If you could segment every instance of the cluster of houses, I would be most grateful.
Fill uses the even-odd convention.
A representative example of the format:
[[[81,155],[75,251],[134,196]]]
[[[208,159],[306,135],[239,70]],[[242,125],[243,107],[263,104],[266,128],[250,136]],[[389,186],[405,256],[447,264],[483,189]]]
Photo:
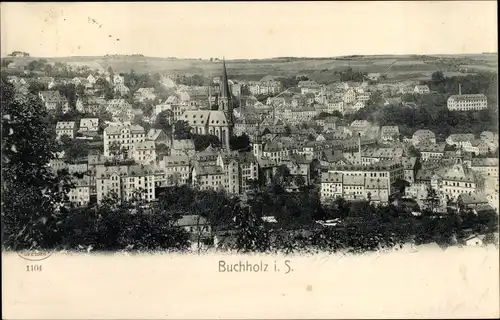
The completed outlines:
[[[69,162],[63,157],[52,160],[50,164],[54,170],[65,168],[73,173],[86,173],[74,178],[75,185],[67,196],[73,205],[84,206],[95,200],[99,204],[112,193],[125,200],[133,198],[138,189],[144,201],[155,201],[163,189],[180,184],[188,184],[201,190],[223,190],[230,195],[246,195],[251,189],[253,182],[270,183],[285,168],[288,175],[286,189],[291,192],[299,190],[302,184],[318,186],[321,202],[328,203],[340,197],[350,200],[368,200],[375,203],[389,204],[393,195],[401,191],[396,182],[406,180],[405,195],[424,205],[429,186],[436,190],[442,207],[458,201],[465,206],[494,206],[498,211],[498,158],[484,157],[498,148],[498,134],[486,131],[477,137],[471,134],[452,134],[443,141],[438,141],[431,130],[418,130],[410,137],[402,137],[398,126],[379,126],[366,120],[356,120],[348,124],[336,117],[317,118],[321,112],[347,114],[363,109],[377,91],[387,103],[400,102],[403,94],[429,94],[429,87],[412,82],[379,83],[376,75],[361,83],[347,82],[323,85],[311,80],[300,81],[295,88],[285,89],[277,78],[268,76],[258,81],[246,82],[227,79],[224,68],[224,76],[212,79],[216,86],[194,86],[178,85],[169,76],[162,76],[159,82],[173,94],[154,105],[151,116],[146,117],[141,110],[133,107],[125,97],[131,95],[136,102],[157,101],[157,92],[152,88],[140,88],[133,92],[126,86],[124,76],[103,72],[59,81],[49,77],[37,80],[46,82],[48,90],[38,93],[46,110],[67,113],[70,109],[68,100],[55,89],[60,81],[84,86],[85,95],[77,97],[76,110],[97,115],[92,117],[58,122],[55,136],[60,140],[65,136],[70,139],[102,139],[102,152],[90,153],[85,159]],[[175,140],[173,133],[157,129],[147,130],[133,120],[138,119],[151,123],[161,115],[169,125],[181,120],[187,121],[195,133],[216,135],[225,147],[218,149],[212,146],[197,152],[193,139]],[[464,111],[481,109],[487,102],[480,95],[459,95],[448,99],[448,109]],[[232,135],[238,136],[244,133],[251,138],[251,150],[231,151],[228,144]],[[94,95],[101,82],[106,81],[115,93],[113,100]],[[10,76],[10,80],[21,93],[28,84],[23,77]],[[240,100],[240,108],[233,110],[228,107],[228,95]],[[112,115],[112,121],[105,123],[97,116],[102,110]],[[267,99],[259,101],[255,96],[270,95]],[[315,124],[316,128],[301,126],[306,122]],[[251,95],[242,94],[244,85]]]

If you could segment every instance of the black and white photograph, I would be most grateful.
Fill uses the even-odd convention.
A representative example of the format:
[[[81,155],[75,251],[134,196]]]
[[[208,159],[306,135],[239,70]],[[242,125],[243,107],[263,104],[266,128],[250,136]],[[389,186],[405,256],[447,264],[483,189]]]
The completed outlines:
[[[2,2],[1,7],[2,225],[2,260],[10,261],[2,274],[8,314],[2,314],[5,319],[329,318],[364,318],[498,317],[499,176],[497,6],[495,1],[421,1],[255,2],[55,3]],[[191,289],[168,293],[163,303],[158,287],[182,287],[184,283]],[[367,300],[386,294],[402,304],[383,302],[378,306]],[[101,268],[96,264],[121,260],[118,270]],[[120,287],[127,292],[126,301],[111,297]],[[233,299],[245,307],[221,302],[236,290]],[[119,303],[122,311],[108,311],[102,299],[110,306]],[[132,310],[134,303],[151,305],[156,307]],[[78,260],[78,269],[71,270],[69,263]]]

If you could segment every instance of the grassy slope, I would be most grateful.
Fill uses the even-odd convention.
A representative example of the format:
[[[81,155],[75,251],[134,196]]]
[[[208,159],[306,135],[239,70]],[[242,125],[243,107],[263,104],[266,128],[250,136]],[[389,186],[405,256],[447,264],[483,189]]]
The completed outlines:
[[[437,70],[456,73],[460,67],[467,66],[469,72],[480,70],[487,70],[496,71],[498,59],[497,54],[478,54],[474,55],[447,55],[425,56],[410,55],[404,56],[392,56],[388,55],[327,58],[283,58],[252,60],[227,60],[228,73],[233,77],[250,80],[257,80],[268,74],[281,76],[296,75],[297,73],[306,74],[320,81],[324,78],[331,78],[332,71],[344,69],[349,66],[356,70],[368,72],[384,72],[392,64],[387,76],[391,78],[409,77],[416,78],[429,77],[431,73]],[[132,69],[139,73],[151,73],[156,72],[164,74],[194,74],[217,75],[220,69],[220,62],[213,62],[206,60],[161,58],[130,56],[113,56],[109,57],[81,57],[47,58],[48,61],[58,61],[78,65],[87,65],[92,68],[101,67],[105,69],[110,66],[117,72],[128,72]],[[35,58],[12,58],[20,64],[26,64]]]

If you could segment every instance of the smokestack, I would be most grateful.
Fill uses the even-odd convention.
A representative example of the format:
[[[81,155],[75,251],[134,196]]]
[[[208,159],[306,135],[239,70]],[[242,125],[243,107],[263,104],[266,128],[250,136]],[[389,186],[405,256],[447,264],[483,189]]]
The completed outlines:
[[[362,164],[361,147],[361,133],[358,133],[358,158],[359,164]]]
[[[461,85],[459,82],[459,95],[461,95]]]
[[[212,101],[211,96],[211,84],[210,82],[208,89],[208,101],[209,109],[210,111],[212,106],[211,99]]]

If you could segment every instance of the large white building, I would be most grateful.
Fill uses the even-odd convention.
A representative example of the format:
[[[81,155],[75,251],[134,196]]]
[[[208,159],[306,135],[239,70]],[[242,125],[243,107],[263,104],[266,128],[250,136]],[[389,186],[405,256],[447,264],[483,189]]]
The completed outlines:
[[[158,166],[164,173],[164,180],[166,185],[185,184],[189,183],[190,169],[190,160],[188,155],[172,155],[163,157],[163,159],[159,161]]]
[[[474,173],[471,169],[467,167],[459,160],[455,165],[437,171],[431,178],[431,187],[436,190],[443,200],[445,199],[450,200],[456,200],[459,195],[464,193],[471,194],[484,187],[480,177]]]
[[[453,95],[448,98],[447,102],[447,106],[449,110],[458,111],[467,111],[480,110],[487,109],[487,97],[483,94],[465,94],[461,95]]]
[[[76,129],[76,125],[75,121],[58,121],[56,125],[56,135],[58,140],[62,138],[65,134],[68,138],[72,139],[75,137]]]
[[[336,172],[327,172],[322,174],[321,181],[321,185],[320,198],[322,202],[326,202],[334,200],[338,197],[341,197],[347,200],[369,200],[376,203],[387,204],[391,193],[389,178],[383,177],[369,177],[364,175],[359,175]]]
[[[390,187],[396,180],[400,179],[404,179],[404,169],[401,161],[393,161],[389,160],[387,161],[381,161],[374,164],[368,165],[334,165],[328,168],[328,172],[336,173],[340,173],[347,176],[362,176],[366,178],[387,179]]]
[[[471,169],[485,178],[489,177],[496,178],[498,181],[499,167],[499,159],[497,158],[473,158],[471,161]]]
[[[85,206],[90,202],[90,176],[86,175],[82,175],[84,177],[76,179],[76,178],[72,180],[73,185],[68,194],[67,193],[68,200],[70,203],[78,207]]]
[[[134,144],[140,142],[144,142],[146,138],[146,134],[144,128],[138,125],[119,125],[117,126],[111,125],[104,129],[103,137],[104,151],[104,156],[109,158],[112,154],[113,148],[125,149],[126,151],[131,150]]]
[[[154,141],[141,141],[143,142],[138,142],[133,145],[131,151],[130,149],[131,156],[137,163],[146,164],[152,164],[156,162],[156,149]]]
[[[106,196],[116,195],[118,199],[131,200],[138,192],[143,200],[152,201],[155,197],[155,171],[153,166],[133,165],[135,166],[110,166],[98,165],[96,168],[96,178],[97,202],[99,205]]]

